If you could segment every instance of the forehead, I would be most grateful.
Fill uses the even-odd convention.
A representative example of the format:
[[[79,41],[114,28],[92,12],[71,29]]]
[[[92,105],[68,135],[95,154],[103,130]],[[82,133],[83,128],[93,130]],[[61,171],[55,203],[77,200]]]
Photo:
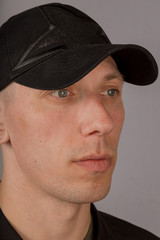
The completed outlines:
[[[88,81],[91,80],[93,85],[94,83],[97,83],[93,80],[97,80],[97,82],[100,82],[103,80],[107,81],[117,79],[121,81],[125,80],[124,79],[123,75],[120,72],[117,67],[116,63],[112,57],[110,56],[106,58],[98,65],[84,77],[79,81],[76,83],[75,84],[84,82],[83,81],[83,79],[86,79],[86,84],[88,79]]]
[[[120,72],[117,67],[116,63],[112,57],[110,56],[106,58],[98,65],[96,65],[98,66],[94,68],[93,71],[96,71],[102,73],[102,74],[106,72],[106,73],[113,72],[117,73],[117,74],[121,75]]]

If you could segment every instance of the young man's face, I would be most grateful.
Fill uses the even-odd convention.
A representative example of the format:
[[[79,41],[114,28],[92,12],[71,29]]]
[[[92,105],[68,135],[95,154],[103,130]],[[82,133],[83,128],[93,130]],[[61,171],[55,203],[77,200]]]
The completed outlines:
[[[110,187],[112,174],[115,164],[117,156],[117,147],[124,119],[124,112],[121,94],[123,82],[122,78],[116,67],[114,62],[110,56],[102,62],[92,71],[82,79],[73,85],[62,90],[50,91],[36,90],[14,83],[15,93],[13,98],[6,111],[6,124],[10,140],[14,165],[14,175],[19,177],[19,181],[23,181],[27,186],[34,188],[38,192],[69,202],[76,203],[84,203],[96,201],[105,197],[108,192]]]

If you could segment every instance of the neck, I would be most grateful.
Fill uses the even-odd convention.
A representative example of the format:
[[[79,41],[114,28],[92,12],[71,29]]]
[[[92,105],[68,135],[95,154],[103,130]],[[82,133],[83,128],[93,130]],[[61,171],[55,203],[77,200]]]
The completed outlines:
[[[58,240],[63,240],[61,239],[70,240],[82,240],[87,233],[90,223],[91,219],[90,208],[90,204],[76,204],[67,202],[57,199],[53,196],[49,196],[43,195],[36,191],[27,184],[22,177],[18,175],[14,175],[10,172],[5,173],[5,167],[3,173],[2,181],[0,185],[0,206],[3,212],[13,227],[21,237],[25,240],[37,239],[42,240],[51,240],[49,239]]]

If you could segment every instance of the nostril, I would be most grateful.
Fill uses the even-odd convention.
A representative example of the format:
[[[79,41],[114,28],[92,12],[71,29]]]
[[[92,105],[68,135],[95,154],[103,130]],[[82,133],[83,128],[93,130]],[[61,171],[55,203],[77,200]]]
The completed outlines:
[[[84,124],[83,125],[82,130],[82,134],[86,136],[89,135],[101,135],[108,134],[112,131],[113,127],[113,122],[112,118],[109,117],[111,116],[107,116],[104,122],[104,119],[103,121],[97,116],[95,116],[95,118],[89,121],[86,120]]]
[[[99,134],[99,131],[94,131],[89,134],[90,135],[94,135]]]

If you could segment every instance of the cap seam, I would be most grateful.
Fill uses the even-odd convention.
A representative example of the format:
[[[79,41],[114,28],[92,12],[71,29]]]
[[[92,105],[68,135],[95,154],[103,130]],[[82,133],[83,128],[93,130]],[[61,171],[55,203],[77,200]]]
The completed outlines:
[[[46,14],[45,13],[41,8],[41,6],[40,6],[38,7],[37,7],[46,20],[50,26],[54,26],[53,25],[50,21]],[[54,24],[55,26],[55,23]]]

